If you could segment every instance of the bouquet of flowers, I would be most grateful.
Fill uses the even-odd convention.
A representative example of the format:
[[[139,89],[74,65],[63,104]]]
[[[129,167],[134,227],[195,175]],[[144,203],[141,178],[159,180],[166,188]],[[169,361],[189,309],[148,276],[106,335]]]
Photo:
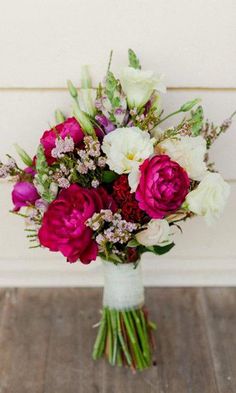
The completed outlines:
[[[11,177],[15,183],[12,193],[13,213],[25,218],[27,235],[32,248],[45,247],[54,252],[61,252],[70,263],[80,262],[88,264],[100,257],[103,262],[105,280],[102,315],[93,352],[94,359],[105,356],[111,365],[127,365],[133,370],[142,370],[152,365],[153,335],[155,324],[151,322],[145,305],[140,262],[143,253],[150,252],[160,256],[174,248],[174,229],[180,227],[180,222],[196,215],[203,216],[208,224],[212,223],[222,212],[229,193],[229,186],[209,161],[208,152],[215,140],[229,128],[233,115],[219,126],[204,120],[203,110],[198,99],[185,103],[173,113],[164,116],[160,101],[160,93],[166,91],[162,79],[151,71],[142,70],[136,54],[128,50],[129,65],[122,70],[119,79],[111,72],[111,56],[104,81],[97,88],[93,88],[87,65],[82,68],[81,88],[77,89],[70,80],[67,87],[73,100],[72,113],[68,118],[59,110],[55,111],[56,125],[43,133],[33,160],[21,147],[15,146],[25,166],[22,170],[9,154],[6,163],[0,162],[0,178]],[[177,114],[183,115],[177,125],[165,128],[164,121]]]

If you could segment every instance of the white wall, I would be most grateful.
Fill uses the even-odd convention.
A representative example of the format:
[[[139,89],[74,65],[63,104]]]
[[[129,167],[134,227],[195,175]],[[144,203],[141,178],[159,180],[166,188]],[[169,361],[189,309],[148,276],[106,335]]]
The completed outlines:
[[[33,154],[36,145],[43,131],[53,119],[53,110],[58,107],[69,113],[70,99],[65,89],[65,82],[68,77],[79,84],[79,71],[81,64],[91,64],[95,82],[102,77],[106,69],[110,49],[114,49],[113,70],[117,71],[127,60],[127,48],[132,47],[138,54],[144,67],[165,73],[169,91],[163,98],[163,104],[167,112],[174,109],[191,97],[202,97],[207,117],[218,123],[236,109],[236,23],[236,4],[234,0],[122,0],[22,0],[0,0],[0,131],[1,135],[0,158],[6,152],[13,153],[12,143],[17,142]],[[164,258],[144,257],[145,282],[150,285],[236,285],[236,244],[235,240],[236,204],[236,160],[235,156],[236,122],[231,130],[217,142],[211,154],[219,169],[232,185],[231,198],[224,215],[215,227],[208,229],[202,220],[197,219],[184,225],[184,235],[178,235],[175,248]],[[28,250],[22,221],[8,213],[10,206],[10,186],[5,183],[0,185],[0,285],[101,285],[101,273],[98,262],[86,267],[79,264],[69,265],[58,254],[50,254],[45,250]]]

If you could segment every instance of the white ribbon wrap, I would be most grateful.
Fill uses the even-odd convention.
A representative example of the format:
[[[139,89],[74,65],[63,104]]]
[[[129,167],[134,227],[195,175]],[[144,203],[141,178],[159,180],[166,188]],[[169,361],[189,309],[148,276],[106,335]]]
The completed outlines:
[[[120,264],[116,265],[110,262],[103,261],[104,277],[104,282],[103,305],[108,307],[111,309],[121,310],[125,310],[133,308],[138,308],[144,304],[144,289],[142,279],[141,265],[140,262],[135,269],[133,263],[124,264]]]

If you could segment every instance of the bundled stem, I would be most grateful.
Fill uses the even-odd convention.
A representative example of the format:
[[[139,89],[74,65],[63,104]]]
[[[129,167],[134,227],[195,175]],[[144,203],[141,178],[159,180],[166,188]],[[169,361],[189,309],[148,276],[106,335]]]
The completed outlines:
[[[141,308],[126,310],[117,310],[104,307],[102,313],[102,317],[99,326],[98,332],[93,351],[93,359],[95,360],[105,356],[111,365],[126,366],[130,367],[133,371],[137,370],[141,371],[151,366],[152,364],[153,336],[153,329],[155,329],[155,325],[149,321],[147,312],[143,307]]]

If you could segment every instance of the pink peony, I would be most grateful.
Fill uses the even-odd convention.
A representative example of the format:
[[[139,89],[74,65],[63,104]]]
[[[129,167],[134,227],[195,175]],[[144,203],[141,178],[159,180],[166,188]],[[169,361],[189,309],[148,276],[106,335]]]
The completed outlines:
[[[140,181],[136,193],[136,198],[139,203],[139,207],[147,213],[150,217],[160,219],[166,216],[168,213],[176,211],[182,204],[189,190],[190,182],[187,174],[183,168],[177,163],[171,160],[169,156],[165,155],[156,155],[150,159],[146,159],[140,167],[141,175]]]
[[[14,210],[16,211],[20,210],[20,208],[24,206],[28,206],[34,204],[36,200],[40,197],[35,187],[32,183],[26,182],[19,182],[15,184],[15,185],[12,192],[12,200],[15,206],[14,205]]]
[[[73,184],[67,189],[62,190],[57,198],[49,206],[43,217],[42,225],[38,234],[41,245],[47,247],[52,251],[59,251],[65,256],[69,262],[76,262],[79,258],[82,263],[87,264],[96,259],[98,252],[98,246],[94,239],[92,230],[85,224],[86,220],[92,216],[96,212],[108,208],[115,212],[116,206],[114,201],[107,193],[105,189],[101,187],[96,189],[88,189],[80,187],[79,185]]]
[[[52,158],[51,152],[52,150],[55,146],[56,137],[59,136],[63,139],[67,136],[73,137],[72,138],[75,144],[79,144],[83,140],[84,136],[84,134],[79,124],[76,120],[75,118],[68,118],[67,120],[48,131],[45,131],[43,135],[40,140],[41,144],[43,145],[48,164],[52,164],[56,160],[53,156]]]

